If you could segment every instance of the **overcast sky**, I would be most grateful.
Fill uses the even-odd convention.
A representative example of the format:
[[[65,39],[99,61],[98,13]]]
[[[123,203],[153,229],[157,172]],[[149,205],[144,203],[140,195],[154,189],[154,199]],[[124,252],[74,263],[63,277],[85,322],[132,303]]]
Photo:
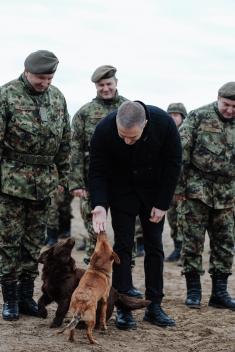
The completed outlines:
[[[0,36],[1,50],[0,85],[18,77],[23,70],[23,64],[27,54],[40,49],[46,49],[54,52],[58,57],[60,62],[53,82],[65,95],[71,117],[84,104],[91,100],[96,94],[94,84],[89,80],[96,67],[109,63],[117,68],[118,88],[120,94],[132,100],[141,100],[148,104],[157,105],[165,110],[170,102],[183,102],[188,111],[216,100],[218,88],[228,81],[235,81],[235,0],[97,0],[0,0]]]

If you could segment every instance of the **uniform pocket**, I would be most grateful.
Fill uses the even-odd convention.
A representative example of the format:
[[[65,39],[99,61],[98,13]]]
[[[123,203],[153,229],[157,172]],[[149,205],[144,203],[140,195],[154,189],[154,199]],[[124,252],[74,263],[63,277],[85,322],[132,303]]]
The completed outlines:
[[[2,160],[1,165],[1,191],[6,194],[21,198],[30,199],[36,200],[36,187],[35,180],[31,166],[26,166],[21,163],[14,161]]]
[[[56,118],[54,118],[50,119],[49,123],[49,127],[52,133],[60,139],[62,138],[64,126],[64,118],[63,111],[59,109],[55,114],[56,116]]]

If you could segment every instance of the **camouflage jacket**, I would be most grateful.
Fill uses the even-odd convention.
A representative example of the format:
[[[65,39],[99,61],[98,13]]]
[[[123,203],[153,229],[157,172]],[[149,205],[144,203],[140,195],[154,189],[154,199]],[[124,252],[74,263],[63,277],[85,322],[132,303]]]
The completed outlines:
[[[92,101],[81,107],[78,111],[74,116],[72,122],[72,145],[71,168],[70,189],[87,189],[88,179],[88,174],[90,158],[90,141],[96,126],[100,120],[111,112],[117,109],[127,99],[121,96],[117,93],[113,100],[104,100],[98,97],[94,98]]]
[[[190,198],[197,198],[209,206],[216,209],[220,209],[232,207],[235,202],[235,119],[224,121],[220,118],[216,102],[190,112],[180,129],[183,152],[183,166],[181,175],[178,186],[176,190],[176,194],[183,194]]]
[[[21,198],[36,200],[41,200],[47,198],[58,185],[68,186],[68,177],[70,169],[70,123],[64,96],[56,87],[50,86],[45,93],[40,95],[40,106],[39,104],[38,95],[32,92],[27,85],[22,75],[19,79],[10,82],[1,87],[0,92],[0,131],[1,191],[6,194]],[[41,106],[43,113],[39,114]]]

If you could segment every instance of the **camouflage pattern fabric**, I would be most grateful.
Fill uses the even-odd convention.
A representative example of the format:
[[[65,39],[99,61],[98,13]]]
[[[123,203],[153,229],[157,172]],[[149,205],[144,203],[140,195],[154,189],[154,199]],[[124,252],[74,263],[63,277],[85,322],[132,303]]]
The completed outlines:
[[[183,273],[193,270],[203,273],[201,261],[205,232],[207,229],[210,239],[211,252],[209,272],[219,271],[223,273],[230,273],[232,264],[234,239],[234,214],[235,192],[235,118],[224,122],[220,117],[217,107],[217,103],[213,103],[191,112],[184,122],[180,129],[181,138],[183,150],[183,167],[179,182],[175,193],[186,197],[186,201],[182,202],[179,212],[179,225],[183,232]]]
[[[18,79],[10,82],[1,87],[0,96],[0,156],[1,166],[0,170],[1,182],[0,224],[1,238],[1,258],[0,277],[12,275],[17,276],[24,271],[33,278],[37,275],[37,258],[45,236],[45,230],[49,198],[58,184],[68,188],[68,178],[70,170],[70,124],[65,99],[61,92],[56,87],[50,86],[43,94],[37,94],[31,90],[23,75]]]
[[[182,240],[183,240],[181,231],[179,231],[178,224],[178,212],[179,210],[178,205],[177,203],[172,201],[171,205],[167,212],[167,218],[170,228],[170,235],[174,242],[182,242]]]
[[[37,201],[26,200],[6,195],[0,193],[0,276],[0,280],[4,279],[9,281],[16,280],[21,277],[35,279],[38,274],[38,266],[37,259],[44,242],[45,231],[46,227],[49,199]]]
[[[182,242],[183,238],[182,239],[182,234],[179,230],[178,225],[178,206],[177,202],[173,199],[170,206],[170,207],[167,212],[167,219],[169,224],[170,230],[170,235],[175,244],[177,242]],[[186,110],[183,104],[181,103],[177,103],[175,104],[173,103],[168,106],[168,108],[167,112],[169,113],[174,112],[178,112],[182,114],[183,119],[186,118],[187,114]],[[182,124],[178,127],[179,128]]]
[[[214,209],[208,206],[199,200],[193,199],[189,199],[181,203],[181,207],[179,215],[180,219],[179,218],[180,231],[184,232],[182,253],[183,273],[192,272],[196,272],[200,274],[204,273],[202,265],[202,256],[204,245],[206,229],[210,239],[210,253],[209,274],[224,273],[230,274],[232,269],[233,260],[234,236],[234,208]]]
[[[84,226],[88,233],[88,238],[86,242],[86,255],[89,259],[93,252],[96,244],[96,235],[94,232],[92,224],[92,217],[90,199],[88,198],[80,198],[80,210],[81,216],[83,220]]]
[[[73,197],[67,189],[64,190],[64,192],[60,192],[57,188],[53,193],[52,197],[51,198],[51,203],[49,207],[48,214],[48,220],[47,227],[61,231],[65,228],[69,228],[70,226],[69,227],[70,222],[73,217],[72,212],[72,208],[71,204]]]
[[[137,257],[138,249],[138,243],[143,243],[143,232],[142,227],[139,216],[136,217],[135,228],[134,245],[132,252],[132,261]]]
[[[66,190],[62,193],[63,197],[62,202],[60,202],[58,206],[59,212],[59,235],[63,237],[68,231],[70,232],[71,225],[71,221],[73,217],[72,212],[72,205],[73,197],[70,193],[68,189],[64,189]]]
[[[0,106],[0,155],[2,155],[1,166],[1,191],[6,194],[21,198],[36,200],[41,200],[47,197],[59,184],[66,187],[68,186],[68,177],[70,169],[69,159],[70,149],[70,123],[65,100],[61,92],[55,86],[50,86],[46,92],[42,95],[40,103],[44,109],[44,115],[40,116],[39,102],[37,96],[31,94],[23,79],[22,78],[12,81],[1,87]],[[18,157],[7,156],[10,152],[14,152]],[[20,157],[28,160],[20,161]],[[45,166],[44,162],[50,160]]]
[[[191,112],[180,128],[180,133],[183,151],[183,166],[180,179],[176,189],[176,194],[184,194],[189,198],[200,199],[202,202],[215,209],[233,208],[235,201],[235,130],[235,118],[224,123],[218,116],[216,103],[211,104]]]

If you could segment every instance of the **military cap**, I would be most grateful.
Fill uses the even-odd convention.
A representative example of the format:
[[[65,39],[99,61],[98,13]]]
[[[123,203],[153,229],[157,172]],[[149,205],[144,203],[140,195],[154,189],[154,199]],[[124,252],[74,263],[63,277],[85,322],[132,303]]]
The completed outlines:
[[[57,68],[57,66],[59,62],[58,58],[51,52],[46,50],[39,50],[37,51],[32,53],[26,58],[24,64],[26,72],[27,71],[34,74],[50,74],[55,72]]]
[[[218,91],[218,95],[221,97],[233,100],[235,100],[235,82],[227,82],[229,83],[225,83]]]
[[[167,113],[180,113],[182,115],[183,119],[187,117],[187,112],[185,107],[183,103],[173,103],[169,104],[169,105],[167,109]]]
[[[95,83],[96,83],[102,79],[110,78],[114,76],[117,70],[116,68],[110,65],[104,65],[99,67],[94,71],[94,72],[91,77],[91,81]]]

